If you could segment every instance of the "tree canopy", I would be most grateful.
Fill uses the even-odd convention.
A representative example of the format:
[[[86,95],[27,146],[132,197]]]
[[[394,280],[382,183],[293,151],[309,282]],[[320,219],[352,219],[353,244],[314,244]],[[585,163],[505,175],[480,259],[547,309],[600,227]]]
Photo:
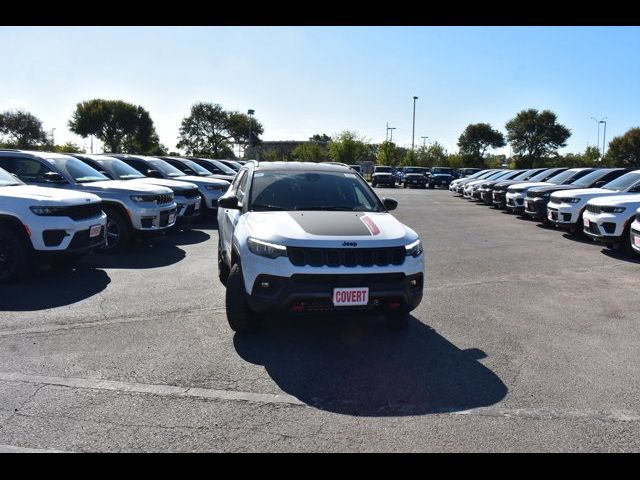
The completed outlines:
[[[158,149],[159,139],[152,120],[149,114],[143,107],[134,105],[120,100],[94,99],[78,103],[71,119],[68,124],[70,130],[84,138],[94,135],[103,142],[107,150],[112,153],[138,153],[145,154]]]
[[[490,148],[499,148],[506,145],[504,137],[502,133],[492,128],[490,124],[486,123],[468,124],[458,140],[458,145],[461,154],[467,157],[467,162],[470,167],[483,167],[485,152]]]
[[[43,128],[42,123],[37,117],[30,113],[22,110],[14,110],[0,113],[0,134],[5,135],[5,141],[7,146],[18,148],[33,148],[50,142]]]
[[[333,137],[328,146],[328,152],[329,156],[332,161],[341,162],[347,164],[354,164],[365,159],[371,154],[366,141],[353,131],[343,131]]]
[[[544,159],[549,155],[557,152],[558,148],[566,146],[566,141],[571,135],[570,129],[557,122],[557,115],[549,110],[538,111],[537,109],[528,109],[520,112],[505,125],[508,133],[507,138],[511,144],[517,157],[517,166],[523,168],[529,168],[537,164],[544,163]]]
[[[607,165],[619,167],[636,168],[640,168],[640,128],[636,127],[629,130],[621,136],[614,137],[610,142],[604,159]]]

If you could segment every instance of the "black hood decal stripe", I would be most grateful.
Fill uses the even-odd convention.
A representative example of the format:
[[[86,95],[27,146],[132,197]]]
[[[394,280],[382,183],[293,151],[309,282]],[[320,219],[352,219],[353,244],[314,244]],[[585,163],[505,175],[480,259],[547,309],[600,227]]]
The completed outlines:
[[[316,211],[295,211],[293,212],[287,212],[298,225],[307,233],[312,235],[327,236],[371,236],[372,232],[361,219],[364,215],[362,212],[338,212]]]

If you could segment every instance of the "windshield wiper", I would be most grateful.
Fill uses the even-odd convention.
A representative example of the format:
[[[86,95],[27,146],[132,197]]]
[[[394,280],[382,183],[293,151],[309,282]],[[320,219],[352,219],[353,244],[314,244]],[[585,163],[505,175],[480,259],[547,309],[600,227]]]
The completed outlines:
[[[285,209],[284,207],[275,205],[267,204],[254,204],[250,207],[254,212],[256,209],[260,209],[276,211],[284,211]]]
[[[354,211],[357,207],[338,206],[328,205],[323,206],[312,206],[296,207],[296,210],[307,210],[314,211],[318,210],[323,211],[321,210],[330,211]]]

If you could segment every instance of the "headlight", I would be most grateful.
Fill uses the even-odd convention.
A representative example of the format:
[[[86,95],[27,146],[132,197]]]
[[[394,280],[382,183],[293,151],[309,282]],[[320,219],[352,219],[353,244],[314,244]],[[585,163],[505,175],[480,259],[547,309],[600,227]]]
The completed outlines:
[[[572,204],[579,203],[581,199],[579,198],[559,198],[558,201],[562,203],[568,203]]]
[[[269,258],[276,258],[282,256],[287,256],[287,250],[285,246],[280,245],[258,240],[252,238],[248,238],[248,244],[249,250],[253,253],[257,255]]]
[[[420,239],[419,239],[405,246],[406,254],[407,256],[418,257],[423,253],[423,247]]]
[[[29,209],[35,214],[41,216],[56,216],[60,215],[64,207],[44,206],[33,206]]]
[[[224,186],[212,185],[206,185],[205,188],[209,191],[222,191],[226,188]]]
[[[130,197],[133,201],[141,203],[148,202],[155,202],[157,199],[156,195],[131,195]]]
[[[625,211],[626,209],[626,207],[608,207],[604,206],[600,208],[602,212],[611,213],[621,213]]]
[[[543,194],[542,198],[549,198],[551,194],[550,193],[547,193]]]

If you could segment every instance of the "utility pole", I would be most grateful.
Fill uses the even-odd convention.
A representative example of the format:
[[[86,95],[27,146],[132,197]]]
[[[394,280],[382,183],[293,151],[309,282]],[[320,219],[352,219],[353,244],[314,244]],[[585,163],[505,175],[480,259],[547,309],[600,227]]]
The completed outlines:
[[[389,141],[393,142],[392,141],[393,134],[393,130],[397,129],[396,128],[396,127],[388,127],[388,129],[390,132],[390,137]]]
[[[416,101],[418,98],[417,96],[413,96],[413,119],[412,138],[412,145],[411,150],[414,151],[414,146],[415,128],[415,109]]]
[[[599,123],[604,123],[603,139],[602,156],[604,158],[606,146],[605,140],[606,138],[606,129],[607,121],[606,123],[607,117],[606,117]]]
[[[426,139],[430,138],[427,136],[421,136],[421,137],[423,140],[423,149],[426,145]]]
[[[389,124],[387,121],[386,125],[385,140],[386,141],[388,141],[389,131]]]
[[[249,121],[249,125],[248,146],[248,150],[247,157],[248,159],[251,154],[252,138],[252,115],[256,112],[252,109],[248,109]]]

